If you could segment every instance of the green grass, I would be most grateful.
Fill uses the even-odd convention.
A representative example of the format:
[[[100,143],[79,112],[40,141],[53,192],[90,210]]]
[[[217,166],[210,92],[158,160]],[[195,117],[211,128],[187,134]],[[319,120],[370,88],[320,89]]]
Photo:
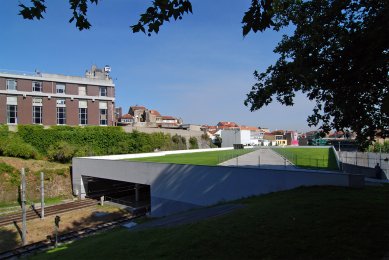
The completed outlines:
[[[42,253],[32,257],[34,259],[152,259],[160,258],[175,259],[290,259],[380,259],[389,252],[389,200],[389,186],[381,187],[366,187],[362,189],[356,189],[336,187],[316,187],[302,188],[236,201],[247,206],[230,214],[195,223],[176,227],[155,229],[133,232],[120,228],[71,243],[52,251]]]
[[[338,166],[336,160],[335,154],[334,154],[332,149],[328,148],[273,148],[273,150],[286,158],[290,161],[297,166],[302,168],[319,169],[334,170],[338,170]]]
[[[57,204],[61,202],[61,201],[65,199],[62,197],[55,197],[51,198],[45,198],[45,204],[46,206],[51,205]],[[6,208],[19,206],[21,204],[17,201],[13,201],[11,202],[0,202],[0,210]],[[34,200],[32,201],[26,201],[27,205],[31,205],[33,203],[40,203],[40,200]]]
[[[211,165],[209,166],[217,165],[222,162],[250,152],[254,151],[254,149],[239,149],[237,150],[229,150],[217,151],[203,152],[180,154],[176,154],[161,156],[130,159],[126,159],[129,161],[150,162],[169,163],[180,164],[203,165]]]

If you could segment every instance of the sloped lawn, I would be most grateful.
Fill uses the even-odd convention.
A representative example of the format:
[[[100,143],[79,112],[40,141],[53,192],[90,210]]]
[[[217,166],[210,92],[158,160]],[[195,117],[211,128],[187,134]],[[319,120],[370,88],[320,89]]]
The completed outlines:
[[[368,187],[360,189],[333,187],[318,187],[300,188],[289,191],[275,193],[236,201],[247,206],[230,214],[203,221],[198,223],[169,228],[152,229],[134,232],[120,228],[71,243],[52,251],[36,255],[33,259],[154,259],[158,258],[179,259],[277,259],[381,259],[389,252],[389,187]]]

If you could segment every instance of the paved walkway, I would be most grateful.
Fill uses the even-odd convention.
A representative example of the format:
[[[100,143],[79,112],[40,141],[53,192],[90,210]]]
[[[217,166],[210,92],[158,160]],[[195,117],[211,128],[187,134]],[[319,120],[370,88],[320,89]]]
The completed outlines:
[[[130,230],[142,230],[151,228],[166,227],[170,227],[180,225],[193,223],[198,222],[202,220],[211,218],[216,217],[230,213],[233,211],[244,207],[243,205],[235,204],[225,204],[217,206],[201,208],[184,212],[161,218],[160,218],[131,227],[131,225],[126,225],[130,227]]]
[[[253,152],[248,153],[238,157],[224,162],[218,165],[226,166],[245,167],[263,168],[266,169],[296,170],[295,166],[287,160],[286,160],[276,152],[269,148],[261,148]]]

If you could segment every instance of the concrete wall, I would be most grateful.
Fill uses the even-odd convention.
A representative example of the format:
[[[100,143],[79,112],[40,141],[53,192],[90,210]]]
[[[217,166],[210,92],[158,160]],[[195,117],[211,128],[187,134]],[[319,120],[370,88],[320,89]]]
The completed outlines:
[[[363,185],[364,176],[356,176],[338,173],[319,172],[270,170],[238,167],[206,166],[183,165],[164,163],[155,163],[133,162],[121,160],[108,160],[84,158],[73,158],[73,172],[72,177],[74,194],[85,195],[82,179],[82,175],[130,182],[151,185],[151,214],[155,216],[163,216],[195,207],[212,205],[222,201],[233,200],[249,196],[290,189],[301,186],[325,185],[348,186],[352,183]]]
[[[155,128],[137,127],[127,126],[123,127],[123,128],[125,132],[131,132],[135,130],[136,131],[147,133],[151,133],[160,132],[167,134],[175,135],[175,134],[183,136],[184,136],[188,141],[190,137],[201,137],[201,135],[205,132],[199,131],[187,130],[177,129],[173,129]]]
[[[235,144],[240,144],[241,142],[241,132],[238,130],[222,130],[221,133],[222,143],[222,147],[232,147],[234,143]]]
[[[385,175],[383,179],[389,179],[389,153],[381,153],[365,152],[367,153],[359,152],[350,152],[342,151],[337,153],[341,162],[342,161],[343,165],[348,165],[348,171],[353,173],[356,172],[365,171],[367,176],[373,176],[372,171],[367,168],[374,168],[378,162]],[[352,168],[352,165],[357,166]]]

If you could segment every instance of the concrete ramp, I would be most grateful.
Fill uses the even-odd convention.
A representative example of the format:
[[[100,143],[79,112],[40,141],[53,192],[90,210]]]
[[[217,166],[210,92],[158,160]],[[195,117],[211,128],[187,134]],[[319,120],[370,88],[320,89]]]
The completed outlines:
[[[277,153],[271,149],[267,148],[261,148],[249,153],[245,154],[236,158],[234,158],[219,164],[221,166],[249,167],[268,169],[283,170],[296,170],[297,168],[289,161],[285,159]]]

